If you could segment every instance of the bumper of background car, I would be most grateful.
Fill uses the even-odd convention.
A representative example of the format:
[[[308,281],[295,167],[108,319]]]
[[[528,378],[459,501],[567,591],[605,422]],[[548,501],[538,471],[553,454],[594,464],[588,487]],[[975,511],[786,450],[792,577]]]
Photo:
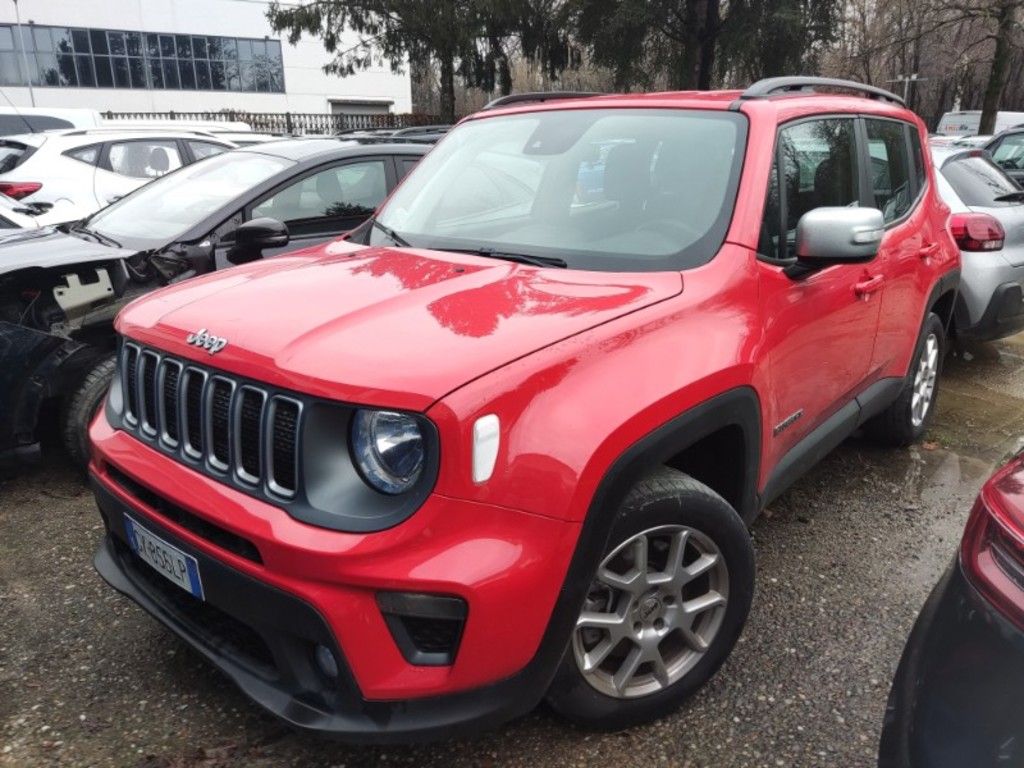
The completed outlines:
[[[1012,266],[1000,252],[964,254],[960,286],[956,308],[956,328],[959,335],[983,341],[1002,338],[1024,330],[1024,267]]]
[[[100,574],[193,646],[259,704],[294,725],[352,741],[401,741],[453,736],[494,725],[531,710],[542,697],[567,641],[567,634],[553,641],[547,632],[580,529],[575,525],[492,506],[432,496],[419,512],[400,526],[374,534],[348,534],[320,529],[292,520],[285,512],[232,490],[113,430],[100,417],[93,427],[92,483],[108,533],[95,559]],[[380,601],[382,593],[455,596],[468,607],[452,663],[436,666],[412,663]],[[167,580],[130,550],[125,515],[197,562],[205,599],[199,599]],[[333,680],[316,662],[318,645],[330,651],[339,669]]]
[[[895,677],[885,715],[879,753],[879,768],[981,768],[1024,764],[1024,639],[1024,635],[993,609],[967,582],[956,561],[936,586],[920,614],[906,646]]]

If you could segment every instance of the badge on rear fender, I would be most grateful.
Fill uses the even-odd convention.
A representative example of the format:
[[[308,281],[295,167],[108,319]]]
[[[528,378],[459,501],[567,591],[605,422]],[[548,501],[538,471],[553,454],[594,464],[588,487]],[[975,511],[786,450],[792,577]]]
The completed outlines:
[[[205,328],[187,335],[187,343],[207,350],[211,356],[225,348],[228,343],[228,339],[209,334]]]

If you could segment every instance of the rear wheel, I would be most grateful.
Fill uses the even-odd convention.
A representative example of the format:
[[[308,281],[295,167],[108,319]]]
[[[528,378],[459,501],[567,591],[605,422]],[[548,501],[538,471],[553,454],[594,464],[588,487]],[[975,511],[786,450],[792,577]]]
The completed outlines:
[[[74,463],[84,469],[88,465],[90,454],[88,434],[88,428],[104,401],[116,368],[116,359],[111,356],[99,360],[80,380],[65,402],[61,417],[61,432],[65,449]]]
[[[868,433],[877,440],[890,445],[907,446],[919,440],[926,432],[932,421],[938,392],[939,377],[945,352],[945,337],[940,319],[934,314],[928,314],[917,343],[911,365],[899,397],[885,410],[868,423]]]
[[[608,550],[595,574],[572,638],[548,694],[548,702],[558,713],[582,726],[604,729],[619,729],[642,723],[672,712],[712,676],[731,651],[746,621],[753,593],[754,569],[752,545],[744,524],[732,507],[711,489],[675,469],[662,468],[636,485],[625,501]]]

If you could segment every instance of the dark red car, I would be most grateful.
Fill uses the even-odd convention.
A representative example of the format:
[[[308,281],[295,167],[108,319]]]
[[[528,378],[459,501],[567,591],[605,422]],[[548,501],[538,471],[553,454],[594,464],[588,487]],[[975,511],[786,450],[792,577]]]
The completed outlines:
[[[1024,694],[1020,684],[1024,677],[1024,456],[1019,454],[985,483],[972,509],[958,553],[922,609],[905,648],[891,690],[880,743],[879,768],[999,768],[1024,764]]]
[[[371,221],[346,241],[251,264],[156,293],[121,313],[119,367],[104,414],[92,426],[94,487],[108,533],[95,561],[101,574],[205,655],[257,702],[299,727],[364,741],[437,737],[491,726],[528,711],[545,696],[555,710],[585,727],[622,728],[669,713],[711,676],[732,650],[747,618],[755,582],[749,523],[800,474],[860,426],[896,445],[919,439],[930,422],[960,258],[922,150],[926,128],[893,94],[853,83],[790,77],[760,82],[745,91],[584,97],[515,96],[463,121],[417,166]],[[814,93],[816,86],[840,87],[851,95]]]

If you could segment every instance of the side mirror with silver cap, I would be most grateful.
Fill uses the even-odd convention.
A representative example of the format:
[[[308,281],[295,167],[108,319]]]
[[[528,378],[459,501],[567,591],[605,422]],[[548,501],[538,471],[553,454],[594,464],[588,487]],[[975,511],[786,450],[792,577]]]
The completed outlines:
[[[785,269],[785,274],[793,279],[799,279],[817,271],[836,264],[851,264],[867,262],[876,256],[883,237],[885,224],[882,212],[874,208],[850,207],[820,207],[807,212],[799,219],[796,230],[796,262]]]

